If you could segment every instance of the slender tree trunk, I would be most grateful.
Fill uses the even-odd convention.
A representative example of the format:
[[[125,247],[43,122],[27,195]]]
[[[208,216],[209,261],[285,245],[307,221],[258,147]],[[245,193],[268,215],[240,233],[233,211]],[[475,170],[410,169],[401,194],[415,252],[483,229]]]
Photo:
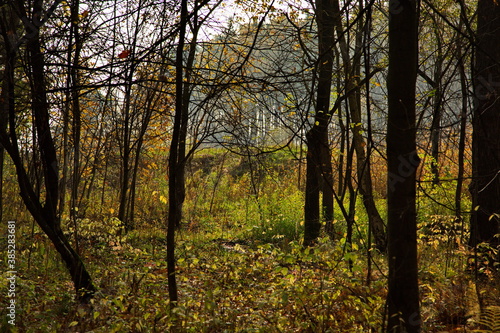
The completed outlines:
[[[442,108],[442,74],[443,55],[440,34],[436,30],[437,52],[437,57],[434,70],[434,92],[433,111],[431,129],[431,172],[433,176],[433,184],[437,186],[440,182],[439,167],[439,160],[440,154],[439,150],[440,146],[441,126]],[[438,27],[434,28],[438,30]]]
[[[109,148],[105,146],[107,146],[106,140],[108,142],[107,138],[104,143],[104,149],[105,155],[104,153],[105,158],[104,165],[102,187],[101,193],[100,208],[101,212],[103,211],[102,210],[105,205],[105,194],[108,177],[109,158],[109,154],[106,154],[106,152],[109,152]]]
[[[74,39],[74,55],[70,72],[72,86],[71,90],[72,114],[73,158],[73,169],[71,193],[71,200],[70,215],[73,222],[74,230],[75,249],[79,254],[79,243],[77,219],[79,214],[78,199],[80,179],[80,151],[81,123],[80,92],[79,72],[78,70],[80,58],[80,54],[82,47],[82,41],[80,35],[78,23],[79,19],[79,0],[73,0],[71,4],[71,34]],[[73,47],[71,43],[69,46],[70,52]]]
[[[98,128],[97,141],[96,148],[93,155],[92,168],[90,175],[90,180],[88,184],[88,189],[85,184],[86,192],[86,201],[89,202],[91,194],[94,190],[95,179],[97,175],[97,169],[101,164],[100,156],[104,148],[102,143],[103,135],[103,125],[99,123]]]
[[[127,77],[127,83],[125,93],[124,119],[123,142],[122,169],[122,188],[120,194],[119,219],[124,223],[126,231],[130,231],[133,227],[132,224],[130,210],[134,204],[130,202],[130,198],[135,198],[134,189],[131,184],[133,169],[130,165],[133,161],[133,144],[132,139],[134,124],[138,116],[136,110],[137,106],[133,105],[132,96],[133,81],[138,62],[135,58],[136,56],[137,42],[139,31],[141,24],[142,11],[144,2],[141,0],[138,3],[138,8],[136,12],[136,18],[135,22],[133,40],[130,47],[130,66]],[[134,100],[134,104],[138,101]],[[133,114],[130,110],[134,110]]]
[[[128,231],[135,229],[135,212],[136,190],[137,177],[139,166],[141,156],[140,151],[142,148],[143,139],[139,139],[137,143],[137,147],[136,152],[134,158],[134,164],[132,170],[132,174],[130,188],[130,197],[128,201],[129,202],[128,215]]]
[[[57,156],[50,129],[48,104],[47,102],[44,72],[44,61],[39,40],[39,36],[37,33],[27,44],[29,55],[29,63],[31,71],[32,89],[32,107],[35,114],[36,127],[38,141],[37,143],[41,153],[42,165],[44,170],[45,202],[40,217],[37,221],[44,230],[65,262],[73,281],[79,299],[85,300],[92,295],[95,290],[89,274],[86,270],[83,263],[78,255],[71,247],[68,241],[65,237],[60,227],[60,219],[57,213],[57,208],[59,192],[59,179]],[[34,6],[34,11],[35,15],[40,15],[42,11],[42,1],[35,1]]]
[[[182,216],[182,208],[185,198],[185,170],[187,162],[186,157],[187,136],[189,117],[189,105],[191,94],[191,85],[189,84],[191,80],[191,73],[195,58],[197,46],[197,39],[200,26],[198,20],[198,10],[194,9],[191,30],[192,35],[187,59],[185,64],[181,62],[183,73],[182,79],[185,82],[178,88],[182,90],[175,96],[182,99],[180,104],[182,107],[180,120],[178,150],[177,177],[176,181],[177,183],[177,198],[181,214],[176,223],[176,228],[180,227],[180,224]]]
[[[141,120],[140,131],[136,142],[136,146],[134,158],[134,164],[132,170],[131,182],[130,187],[129,210],[128,208],[129,216],[129,228],[134,230],[135,224],[134,220],[135,218],[136,186],[142,147],[144,142],[144,137],[148,129],[149,125],[153,112],[153,105],[158,89],[159,84],[156,84],[151,90],[146,92],[145,109]]]
[[[4,160],[4,156],[5,156],[3,147],[0,143],[0,221],[3,221],[3,186]],[[3,103],[2,99],[0,97],[0,103]],[[4,119],[1,117],[0,115],[0,119]]]
[[[373,193],[373,188],[371,176],[371,162],[365,151],[366,143],[362,133],[362,124],[360,94],[360,52],[356,52],[353,61],[350,56],[348,44],[345,36],[341,16],[339,0],[334,0],[335,20],[335,26],[340,46],[340,51],[343,61],[345,77],[346,77],[345,90],[348,92],[354,91],[348,97],[348,102],[351,121],[350,127],[353,135],[353,143],[356,154],[356,167],[358,182],[358,189],[363,198],[363,203],[369,219],[369,226],[373,234],[376,246],[381,251],[385,252],[387,244],[384,221],[382,219],[375,204]],[[362,39],[356,38],[356,50],[361,50]]]
[[[317,157],[319,153],[318,147],[321,143],[312,132],[308,132],[306,136],[308,149],[306,157],[306,177],[305,200],[304,210],[305,214],[304,245],[307,246],[313,245],[316,240],[319,236],[321,227],[320,216],[320,211],[319,207],[320,203],[320,173],[318,165],[321,163]]]
[[[464,226],[461,207],[462,203],[461,196],[462,198],[462,190],[463,186],[466,139],[467,120],[468,98],[469,98],[466,72],[465,67],[464,55],[462,53],[462,49],[461,36],[457,36],[457,57],[462,97],[462,103],[460,115],[460,128],[458,152],[458,163],[457,182],[455,194],[455,213],[456,221],[462,223],[461,237],[461,241],[463,236]],[[461,19],[459,28],[461,31],[463,24],[463,17],[465,17],[465,13],[461,12]]]
[[[132,177],[130,187],[130,191],[129,206],[128,213],[129,211],[128,224],[129,230],[133,230],[135,227],[135,221],[134,223],[135,215],[136,187],[137,179],[141,155],[141,151],[143,146],[144,136],[148,127],[151,114],[152,110],[148,108],[144,117],[142,121],[141,127],[141,131],[138,138],[136,143],[137,145],[134,158],[134,164],[132,170]]]
[[[91,297],[95,290],[90,276],[78,254],[72,249],[61,229],[58,212],[59,194],[59,170],[55,144],[51,133],[49,111],[44,73],[45,65],[38,30],[33,30],[34,25],[26,16],[23,1],[15,2],[17,13],[21,13],[28,35],[26,48],[27,52],[29,81],[31,89],[31,105],[34,116],[34,123],[33,132],[37,133],[33,149],[40,151],[41,167],[43,174],[44,191],[43,204],[41,197],[35,191],[33,184],[30,180],[19,150],[19,139],[16,132],[16,116],[14,92],[14,61],[17,50],[16,45],[11,45],[7,30],[2,25],[2,33],[7,49],[7,59],[6,72],[11,74],[6,76],[8,88],[8,133],[0,130],[0,141],[9,154],[15,166],[20,190],[20,194],[27,208],[41,228],[45,232],[64,261],[72,279],[79,300],[86,301]],[[43,1],[37,0],[33,2],[33,17],[42,17]]]
[[[61,149],[62,161],[61,172],[60,187],[59,210],[59,214],[61,217],[64,213],[66,205],[66,192],[68,185],[68,179],[70,154],[69,135],[69,127],[71,103],[71,74],[69,69],[68,71],[66,81],[66,89],[65,94],[64,109],[62,117],[63,124],[62,129],[62,145]],[[67,62],[69,68],[71,65],[71,58],[72,50],[70,45],[72,44],[70,35],[70,40],[67,53]]]
[[[133,74],[133,64],[131,64],[130,72],[125,94],[125,105],[123,111],[123,129],[121,134],[122,144],[121,169],[120,195],[119,200],[119,204],[118,219],[123,222],[128,232],[128,219],[127,212],[130,175],[131,135],[131,124],[130,116],[132,80]]]
[[[387,141],[388,176],[388,253],[389,269],[387,302],[388,306],[388,321],[387,332],[395,333],[404,332],[420,332],[421,326],[419,303],[416,225],[416,171],[420,161],[416,149],[415,106],[415,91],[418,53],[417,4],[415,0],[390,0],[389,31],[389,70],[387,79],[388,95],[388,118]]]
[[[472,166],[472,182],[471,187],[472,199],[471,232],[470,245],[475,246],[481,242],[487,242],[494,247],[500,246],[500,238],[494,235],[499,234],[500,216],[500,136],[498,132],[500,124],[500,4],[497,0],[479,0],[477,11],[477,33],[476,54],[474,66],[473,79],[475,96],[475,106],[473,117]]]
[[[16,59],[15,53],[10,50],[11,46],[7,39],[9,38],[7,31],[16,29],[19,21],[15,15],[12,15],[5,10],[0,10],[0,31],[4,40],[4,50],[0,49],[1,52],[6,52],[0,56],[4,59],[2,78],[0,97],[0,134],[7,136],[7,126],[9,122],[9,113],[14,104],[14,71]],[[4,206],[3,205],[3,182],[5,149],[2,143],[3,140],[0,140],[0,221],[3,221]]]
[[[168,281],[168,289],[171,309],[177,305],[178,297],[175,266],[176,262],[175,257],[175,231],[181,220],[182,216],[182,194],[183,190],[179,188],[185,183],[182,181],[184,168],[179,168],[184,162],[185,156],[182,155],[183,149],[180,147],[185,144],[186,136],[182,137],[184,124],[188,120],[183,118],[185,115],[183,102],[184,84],[184,63],[183,59],[188,17],[187,0],[181,0],[181,7],[179,33],[179,40],[176,52],[176,62],[175,66],[176,72],[176,91],[175,98],[176,96],[174,119],[173,130],[168,161],[169,181],[169,203],[167,237],[167,259]]]
[[[334,35],[332,0],[316,0],[316,17],[318,28],[318,49],[319,55],[317,69],[318,79],[316,103],[315,123],[305,136],[308,149],[306,161],[306,180],[305,203],[304,209],[305,215],[304,246],[311,246],[319,236],[321,227],[320,214],[320,191],[323,191],[323,199],[322,208],[326,222],[331,225],[333,218],[333,179],[328,134],[328,125],[331,118],[330,109],[330,98],[332,79]]]
[[[8,116],[9,94],[9,83],[12,79],[9,80],[8,77],[13,77],[13,66],[8,65],[4,67],[3,77],[2,75],[3,80],[1,88],[0,99],[0,133],[5,133],[7,129],[8,120]],[[4,162],[5,150],[0,140],[0,221],[3,221],[3,214],[4,210],[3,201],[3,194]],[[9,60],[13,63],[15,59]],[[5,30],[3,27],[1,31]],[[2,14],[0,11],[0,15]]]

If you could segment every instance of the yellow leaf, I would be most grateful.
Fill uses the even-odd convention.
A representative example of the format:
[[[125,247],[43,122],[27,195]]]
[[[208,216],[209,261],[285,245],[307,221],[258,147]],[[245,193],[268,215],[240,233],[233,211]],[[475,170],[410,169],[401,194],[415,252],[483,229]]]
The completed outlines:
[[[165,196],[161,195],[160,196],[160,201],[165,204],[167,203],[167,198]]]
[[[70,323],[69,326],[69,327],[73,327],[79,324],[78,323],[77,321],[74,321]]]
[[[109,209],[110,214],[112,214],[116,211],[112,208]]]

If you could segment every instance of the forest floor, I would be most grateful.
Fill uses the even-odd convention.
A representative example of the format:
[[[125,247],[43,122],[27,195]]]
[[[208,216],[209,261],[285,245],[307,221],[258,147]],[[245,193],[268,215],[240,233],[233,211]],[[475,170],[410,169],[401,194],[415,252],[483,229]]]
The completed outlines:
[[[65,267],[51,244],[26,213],[20,212],[21,202],[5,213],[18,217],[16,224],[16,326],[8,325],[5,305],[7,301],[7,238],[0,237],[0,260],[2,288],[0,295],[0,332],[168,332],[284,332],[383,332],[386,312],[387,276],[386,257],[367,245],[367,218],[361,202],[357,203],[352,244],[346,243],[345,219],[337,208],[335,219],[336,240],[321,238],[316,248],[301,247],[303,228],[303,173],[297,160],[281,152],[262,158],[257,165],[244,158],[235,158],[217,151],[206,151],[189,164],[183,224],[177,234],[177,277],[179,293],[178,306],[171,312],[168,300],[166,258],[166,189],[165,172],[151,161],[138,180],[143,184],[137,191],[136,223],[133,230],[124,234],[122,223],[114,217],[116,210],[116,186],[109,186],[90,198],[80,213],[88,217],[77,219],[79,243],[75,242],[74,222],[63,216],[63,227],[88,268],[98,291],[91,303],[84,306],[75,303],[73,287]],[[465,244],[468,236],[464,224],[456,225],[454,214],[436,202],[453,198],[453,184],[445,182],[439,187],[422,188],[428,183],[422,182],[419,188],[418,211],[419,278],[423,332],[500,332],[500,273],[484,263],[484,259],[475,260]],[[374,170],[374,186],[381,215],[385,210],[383,170]]]
[[[323,238],[315,249],[305,249],[296,241],[287,241],[278,235],[273,242],[265,243],[255,239],[222,238],[220,233],[206,230],[180,231],[177,248],[178,260],[179,304],[173,313],[169,310],[164,230],[153,228],[135,230],[125,236],[107,235],[97,239],[83,237],[79,245],[84,259],[100,291],[88,306],[77,305],[73,300],[74,292],[68,276],[55,251],[42,234],[35,234],[35,243],[23,242],[18,249],[25,260],[18,266],[16,329],[12,332],[165,332],[176,326],[180,332],[379,332],[383,329],[386,289],[386,264],[383,256],[370,250],[371,263],[369,268],[366,250],[355,246],[348,251],[342,239],[332,243],[328,238]],[[479,327],[479,296],[486,305],[497,305],[500,298],[498,276],[489,270],[477,280],[465,271],[464,254],[460,247],[446,248],[443,243],[426,240],[420,254],[420,277],[422,313],[425,332],[472,332]],[[1,324],[5,333],[6,321]],[[491,312],[493,318],[499,313]]]

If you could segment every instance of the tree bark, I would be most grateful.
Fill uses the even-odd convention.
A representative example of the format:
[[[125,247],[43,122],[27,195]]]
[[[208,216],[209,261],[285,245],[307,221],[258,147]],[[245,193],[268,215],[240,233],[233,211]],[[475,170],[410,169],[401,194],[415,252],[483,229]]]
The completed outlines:
[[[72,178],[70,215],[74,228],[75,251],[79,253],[78,225],[77,220],[79,214],[78,199],[80,180],[80,157],[81,119],[80,94],[80,80],[79,69],[80,55],[82,48],[82,40],[80,34],[78,22],[79,20],[79,12],[80,4],[79,0],[73,0],[71,3],[71,41],[68,52],[70,53],[69,58],[71,58],[71,51],[74,44],[74,54],[72,64],[68,63],[71,67],[70,71],[71,85],[71,109],[73,118],[72,121],[73,148],[73,171]]]
[[[437,45],[437,57],[434,70],[434,83],[433,90],[434,88],[433,109],[431,131],[431,172],[433,176],[433,185],[438,185],[440,182],[439,163],[440,153],[441,121],[443,110],[442,112],[443,89],[442,84],[443,68],[444,55],[443,57],[441,37],[438,31],[439,27],[435,26],[435,30]],[[435,22],[436,26],[439,23]]]
[[[176,262],[175,257],[175,230],[180,224],[182,213],[183,190],[179,188],[185,183],[182,179],[184,176],[183,172],[184,168],[178,168],[185,162],[182,154],[183,150],[181,146],[185,143],[186,138],[181,136],[184,132],[182,128],[187,119],[182,119],[185,115],[183,105],[184,77],[183,73],[184,69],[183,60],[186,30],[188,17],[187,0],[181,0],[181,7],[179,33],[179,40],[176,52],[176,62],[175,67],[176,71],[175,96],[175,108],[173,130],[168,161],[169,181],[169,203],[167,237],[167,259],[168,281],[168,289],[171,309],[177,305],[178,297],[175,266]]]
[[[321,227],[320,214],[320,191],[323,191],[323,217],[329,226],[333,220],[333,176],[328,136],[328,125],[331,118],[330,109],[330,98],[332,79],[334,36],[333,13],[333,0],[316,0],[316,17],[318,28],[318,50],[319,54],[317,71],[318,77],[317,88],[315,122],[306,135],[306,142],[308,149],[306,160],[306,183],[304,212],[305,216],[304,246],[312,246],[319,236]]]
[[[473,115],[472,168],[472,183],[470,188],[472,196],[471,234],[470,245],[475,246],[484,241],[495,247],[500,246],[499,232],[500,218],[500,136],[497,131],[500,127],[500,5],[496,0],[479,0],[477,10],[477,32],[476,55],[473,70],[473,80],[475,96],[475,107]]]
[[[122,144],[120,189],[119,202],[118,219],[123,222],[127,231],[131,230],[130,229],[127,210],[128,206],[130,174],[131,169],[130,165],[131,155],[131,119],[130,110],[132,101],[131,100],[131,95],[133,80],[133,75],[135,68],[134,64],[131,62],[129,71],[127,75],[127,84],[125,90],[125,104],[123,110],[123,129],[121,135]]]
[[[10,82],[14,80],[7,77],[13,77],[14,74],[13,69],[13,65],[8,65],[6,64],[4,68],[4,72],[2,77],[2,81],[0,97],[0,133],[5,133],[7,129],[8,117],[8,106],[10,102],[9,97]],[[0,141],[0,221],[3,221],[3,186],[4,162],[5,150],[3,146]],[[4,15],[0,12],[1,17],[2,21],[6,19]],[[10,62],[13,63],[15,59],[9,59]],[[1,32],[6,30],[2,27]],[[5,58],[9,58],[7,55]]]
[[[457,183],[455,193],[455,212],[456,222],[460,223],[462,227],[461,234],[461,240],[463,240],[464,229],[463,231],[464,221],[462,217],[462,193],[465,167],[464,167],[466,140],[467,119],[468,101],[469,97],[467,83],[467,77],[465,67],[464,55],[462,52],[462,43],[461,36],[457,36],[457,53],[456,55],[458,64],[457,65],[460,78],[460,82],[462,97],[462,104],[460,112],[460,128],[458,152],[458,160]],[[463,10],[463,6],[461,6],[461,16],[459,28],[462,31],[463,21],[466,13]]]
[[[360,53],[355,54],[352,61],[350,56],[348,44],[346,40],[342,23],[339,0],[334,0],[335,20],[335,26],[340,46],[340,51],[343,61],[345,77],[346,77],[345,88],[346,92],[351,92],[348,97],[351,125],[353,143],[356,154],[356,167],[358,182],[358,189],[363,198],[363,203],[369,219],[369,226],[373,234],[376,246],[380,251],[385,252],[387,244],[384,221],[382,219],[374,202],[371,172],[371,162],[365,151],[366,143],[362,133],[362,124],[360,94]],[[361,39],[357,37],[356,44],[356,50],[361,50]]]
[[[3,180],[4,162],[5,150],[1,144],[0,145],[0,221],[3,221]],[[0,103],[3,103],[2,99],[0,97]],[[0,119],[2,119],[1,115]]]
[[[389,269],[387,302],[388,306],[388,321],[387,332],[420,332],[421,321],[419,303],[416,223],[416,171],[420,161],[416,149],[415,106],[415,92],[418,52],[417,5],[415,0],[391,0],[389,4],[390,8],[389,21],[389,68],[387,80],[388,94],[388,118],[387,141],[388,176],[388,253]]]

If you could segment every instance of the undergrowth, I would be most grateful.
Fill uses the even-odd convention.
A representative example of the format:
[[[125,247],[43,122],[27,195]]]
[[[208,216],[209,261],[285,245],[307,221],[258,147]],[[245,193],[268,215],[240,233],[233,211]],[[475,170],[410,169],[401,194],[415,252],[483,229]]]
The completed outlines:
[[[255,161],[231,157],[209,149],[190,163],[183,223],[177,235],[177,263],[180,301],[171,312],[168,298],[167,285],[165,221],[167,191],[162,171],[155,164],[138,179],[144,184],[137,193],[137,215],[133,229],[126,234],[121,222],[114,217],[115,208],[100,208],[98,199],[76,223],[63,216],[63,227],[74,246],[78,248],[99,290],[89,305],[77,305],[73,299],[74,291],[65,267],[45,235],[25,216],[17,221],[18,279],[16,332],[165,332],[175,330],[181,332],[381,332],[384,326],[387,269],[385,256],[367,245],[367,218],[360,200],[357,206],[352,244],[347,244],[345,221],[338,208],[335,213],[336,239],[322,238],[314,249],[301,247],[303,231],[303,181],[297,177],[300,162],[284,152]],[[496,325],[498,311],[491,307],[500,299],[500,280],[497,272],[483,267],[479,277],[471,271],[471,252],[466,245],[467,233],[463,221],[457,221],[451,212],[428,197],[451,197],[454,186],[445,184],[437,187],[426,187],[419,190],[419,270],[423,327],[425,332],[484,332]],[[385,201],[376,193],[377,204],[383,217]],[[1,261],[6,257],[4,240],[0,239]],[[2,307],[2,330],[6,332],[5,311]],[[6,270],[2,270],[2,287],[6,287]],[[106,200],[111,202],[114,188],[110,188]],[[0,299],[4,303],[4,291]]]

